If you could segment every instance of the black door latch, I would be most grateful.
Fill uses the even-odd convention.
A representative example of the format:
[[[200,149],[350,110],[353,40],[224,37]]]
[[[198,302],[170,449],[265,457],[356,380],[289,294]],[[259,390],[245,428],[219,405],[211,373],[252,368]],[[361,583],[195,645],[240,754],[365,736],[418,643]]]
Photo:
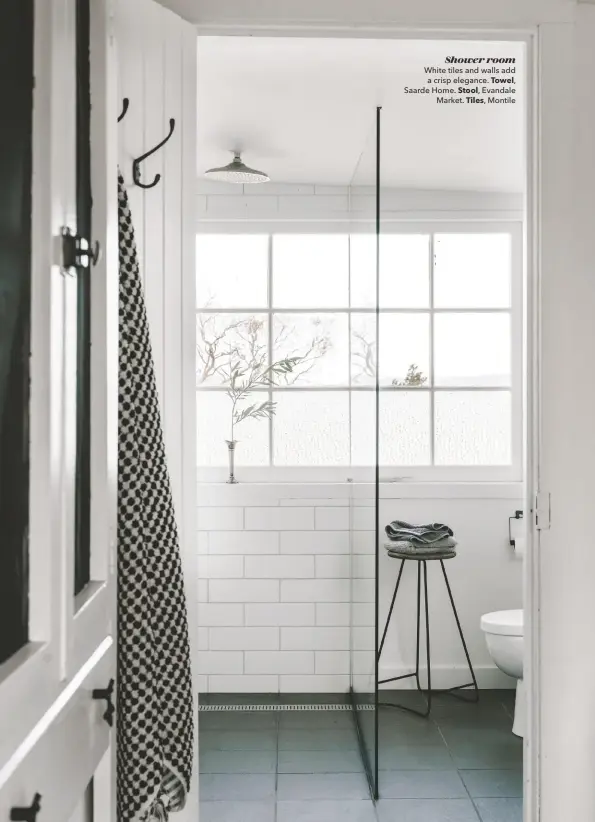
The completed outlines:
[[[113,677],[109,682],[107,688],[99,689],[94,689],[92,692],[92,698],[98,700],[106,700],[107,705],[104,713],[103,718],[111,728],[113,725],[113,717],[115,710],[115,708],[112,700],[115,683]]]
[[[62,267],[63,271],[71,276],[76,276],[78,269],[88,269],[91,261],[91,254],[90,245],[88,239],[76,234],[70,229],[66,227],[62,229]]]

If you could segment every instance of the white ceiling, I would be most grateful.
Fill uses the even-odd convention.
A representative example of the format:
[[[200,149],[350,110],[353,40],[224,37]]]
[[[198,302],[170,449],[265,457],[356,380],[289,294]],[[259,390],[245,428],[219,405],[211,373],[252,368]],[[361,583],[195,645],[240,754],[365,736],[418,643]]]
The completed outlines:
[[[524,162],[523,46],[519,43],[403,40],[252,37],[198,37],[198,173],[229,162],[233,148],[241,150],[246,164],[268,172],[273,182],[332,184],[372,184],[375,177],[375,108],[382,105],[382,184],[390,187],[520,192],[523,188]],[[426,85],[425,65],[444,65],[446,55],[516,57],[516,104],[437,104],[435,95],[404,94],[404,86]]]

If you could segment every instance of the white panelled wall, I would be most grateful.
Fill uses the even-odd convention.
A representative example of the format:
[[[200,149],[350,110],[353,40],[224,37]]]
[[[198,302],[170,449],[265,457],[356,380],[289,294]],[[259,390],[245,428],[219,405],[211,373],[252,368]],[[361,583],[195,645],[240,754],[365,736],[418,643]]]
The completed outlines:
[[[128,113],[118,125],[119,147],[119,166],[127,187],[141,267],[162,416],[166,451],[179,532],[186,585],[191,648],[196,648],[196,602],[195,453],[194,375],[195,339],[194,284],[195,184],[189,182],[188,169],[194,169],[196,162],[196,33],[193,27],[152,0],[121,0],[116,7],[116,23],[118,62],[118,99],[129,97]],[[161,175],[159,183],[154,188],[142,189],[132,183],[132,160],[158,144],[168,134],[170,117],[175,119],[175,131],[166,145],[141,165],[141,180],[146,183]],[[194,784],[182,818],[197,819],[198,767],[194,768]]]
[[[362,686],[373,667],[374,627],[374,511],[373,486],[354,486],[350,512],[349,484],[198,485],[199,571],[199,689],[204,692],[345,692],[349,686],[350,654],[350,553],[353,549],[353,626],[354,669]],[[438,521],[450,523],[460,544],[458,556],[446,564],[469,649],[481,687],[511,687],[515,684],[493,667],[479,624],[483,612],[522,607],[522,564],[508,543],[508,519],[522,504],[522,487],[513,485],[463,485],[459,487],[424,484],[384,485],[380,508],[381,524],[397,518],[419,522]],[[447,687],[470,680],[439,567],[429,563],[429,590],[435,687]],[[400,597],[382,657],[381,679],[409,671],[415,660],[415,572],[409,567],[402,580]],[[380,568],[380,604],[381,624],[386,617],[399,564],[382,553]],[[353,527],[353,541],[350,549],[350,522]]]

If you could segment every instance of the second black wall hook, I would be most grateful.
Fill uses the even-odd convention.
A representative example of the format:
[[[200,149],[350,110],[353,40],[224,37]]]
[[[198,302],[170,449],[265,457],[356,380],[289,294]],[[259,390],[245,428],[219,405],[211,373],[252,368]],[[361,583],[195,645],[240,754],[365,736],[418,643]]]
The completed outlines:
[[[123,105],[122,110],[120,114],[117,119],[119,123],[125,116],[128,110],[129,104],[129,98],[125,97],[124,99],[123,97]]]
[[[160,143],[150,150],[133,161],[133,179],[136,185],[142,188],[148,189],[157,185],[161,178],[161,174],[157,174],[152,182],[146,184],[141,181],[140,174],[140,164],[166,144],[174,133],[175,127],[175,119],[170,117],[169,124],[169,132],[165,138]]]

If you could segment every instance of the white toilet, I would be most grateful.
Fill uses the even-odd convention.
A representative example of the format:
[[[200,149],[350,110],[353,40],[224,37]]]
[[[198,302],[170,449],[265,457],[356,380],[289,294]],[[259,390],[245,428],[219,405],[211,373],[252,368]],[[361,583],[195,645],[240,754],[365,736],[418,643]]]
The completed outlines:
[[[524,736],[525,716],[525,701],[523,675],[524,641],[523,635],[524,627],[522,610],[509,610],[485,614],[481,619],[481,627],[485,634],[487,646],[490,654],[497,667],[508,675],[517,679],[515,710],[513,729],[513,733],[520,737]]]

